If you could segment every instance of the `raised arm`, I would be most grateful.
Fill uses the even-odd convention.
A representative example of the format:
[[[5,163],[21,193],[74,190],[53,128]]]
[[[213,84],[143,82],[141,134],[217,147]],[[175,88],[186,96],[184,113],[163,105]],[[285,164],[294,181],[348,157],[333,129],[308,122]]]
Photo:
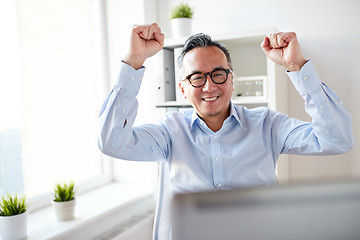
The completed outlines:
[[[289,72],[287,73],[297,90],[305,102],[305,110],[312,119],[312,123],[298,122],[295,118],[281,125],[281,131],[277,132],[277,139],[283,139],[284,145],[280,144],[282,148],[282,153],[326,155],[329,154],[339,154],[350,150],[354,144],[354,140],[352,132],[352,121],[351,116],[338,96],[321,81],[311,61],[307,61],[303,56],[295,33],[290,32],[271,34],[263,39],[261,46],[267,57],[276,63],[287,68]],[[279,132],[285,133],[280,137]]]
[[[165,152],[168,146],[165,130],[159,126],[153,124],[145,126],[133,127],[138,109],[138,103],[136,97],[139,91],[145,70],[143,66],[144,61],[158,52],[162,49],[164,41],[164,36],[156,23],[150,25],[134,26],[131,33],[130,46],[126,55],[120,65],[119,73],[117,81],[113,89],[104,103],[99,116],[100,132],[99,131],[98,145],[101,151],[110,156],[126,160],[145,161],[159,161],[165,158]]]

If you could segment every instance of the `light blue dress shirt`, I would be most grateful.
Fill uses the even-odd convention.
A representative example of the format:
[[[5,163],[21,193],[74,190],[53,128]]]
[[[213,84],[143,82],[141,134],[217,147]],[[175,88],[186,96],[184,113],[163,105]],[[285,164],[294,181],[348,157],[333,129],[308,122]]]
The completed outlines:
[[[264,107],[249,109],[243,106],[235,106],[230,102],[230,114],[219,131],[215,132],[208,128],[206,124],[192,109],[187,111],[167,113],[157,124],[147,124],[135,127],[133,125],[138,107],[136,97],[140,87],[145,68],[136,71],[124,63],[121,66],[118,82],[105,102],[100,114],[100,135],[98,143],[102,152],[110,156],[125,160],[142,161],[157,161],[162,162],[161,168],[160,187],[156,218],[154,228],[154,239],[168,240],[170,232],[169,209],[169,202],[172,196],[177,193],[210,190],[218,190],[252,186],[277,184],[276,171],[276,163],[280,154],[293,154],[322,155],[339,154],[349,151],[353,146],[352,122],[351,116],[334,92],[321,82],[311,62],[309,60],[299,72],[288,72],[289,77],[298,91],[305,101],[305,109],[312,119],[311,123],[298,120]]]

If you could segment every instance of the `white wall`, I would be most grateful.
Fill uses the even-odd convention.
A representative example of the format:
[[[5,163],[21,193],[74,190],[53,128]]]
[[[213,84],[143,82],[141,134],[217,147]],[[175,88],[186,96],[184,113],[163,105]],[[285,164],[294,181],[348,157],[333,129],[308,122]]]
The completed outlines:
[[[339,95],[353,116],[353,125],[356,142],[360,142],[360,114],[358,110],[360,83],[359,59],[360,51],[360,29],[358,25],[360,21],[360,0],[304,0],[300,1],[282,0],[187,0],[189,4],[195,8],[193,27],[193,32],[203,32],[211,34],[238,31],[255,28],[275,27],[281,31],[295,31],[298,35],[301,46],[305,57],[313,61],[323,81]],[[353,150],[344,155],[325,157],[315,157],[291,156],[290,172],[292,180],[308,178],[316,178],[339,177],[354,175],[360,176],[360,148],[357,143]],[[158,22],[167,37],[171,37],[169,14],[171,7],[180,2],[180,0],[157,0]],[[290,115],[305,120],[309,120],[303,109],[303,102],[291,85],[290,90]]]
[[[118,75],[120,62],[124,57],[128,50],[131,30],[133,25],[142,24],[156,21],[156,0],[134,0],[130,1],[122,0],[106,0],[106,13],[107,35],[107,43],[109,62],[110,89],[113,87],[116,82]],[[150,93],[147,97],[147,92],[151,89],[155,88],[150,81],[143,81],[138,97],[139,105],[139,109],[136,121],[136,124],[155,120],[153,114],[149,115],[147,109],[155,110],[154,92]],[[144,78],[150,73],[146,70]],[[111,89],[108,90],[109,93]]]
[[[117,80],[120,64],[128,50],[131,31],[133,25],[156,21],[156,4],[155,0],[134,0],[130,1],[124,0],[105,0],[107,42],[108,60],[109,64],[108,73],[110,83],[108,91],[109,94]],[[138,181],[151,184],[156,181],[157,163],[149,163],[115,160],[114,167],[115,179],[120,180],[138,182]],[[154,92],[150,90],[155,88],[155,81],[151,81],[148,76],[151,71],[147,70],[137,98],[139,103],[138,113],[135,124],[147,123],[156,121],[157,117],[154,113],[156,100],[154,97]]]

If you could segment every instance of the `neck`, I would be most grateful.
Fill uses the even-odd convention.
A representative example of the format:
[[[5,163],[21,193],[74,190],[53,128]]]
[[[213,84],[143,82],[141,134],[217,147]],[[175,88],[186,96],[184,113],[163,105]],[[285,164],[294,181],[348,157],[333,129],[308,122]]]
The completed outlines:
[[[220,130],[222,126],[225,119],[223,120],[208,119],[208,120],[203,119],[204,121],[210,129],[214,132],[216,132]]]
[[[230,115],[230,107],[228,110],[223,113],[220,113],[213,116],[201,116],[198,114],[199,116],[207,125],[213,132],[216,132],[220,130],[221,129],[224,122]]]

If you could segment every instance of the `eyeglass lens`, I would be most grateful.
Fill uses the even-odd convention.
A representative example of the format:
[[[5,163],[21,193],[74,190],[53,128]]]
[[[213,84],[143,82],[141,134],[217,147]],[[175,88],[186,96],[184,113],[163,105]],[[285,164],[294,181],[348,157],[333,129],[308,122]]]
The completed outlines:
[[[227,74],[225,70],[221,69],[217,70],[216,70],[210,73],[202,74],[204,73],[198,73],[194,74],[190,77],[190,81],[192,85],[196,87],[204,85],[206,81],[206,75],[210,75],[210,77],[214,83],[220,84],[225,82],[227,79]]]

